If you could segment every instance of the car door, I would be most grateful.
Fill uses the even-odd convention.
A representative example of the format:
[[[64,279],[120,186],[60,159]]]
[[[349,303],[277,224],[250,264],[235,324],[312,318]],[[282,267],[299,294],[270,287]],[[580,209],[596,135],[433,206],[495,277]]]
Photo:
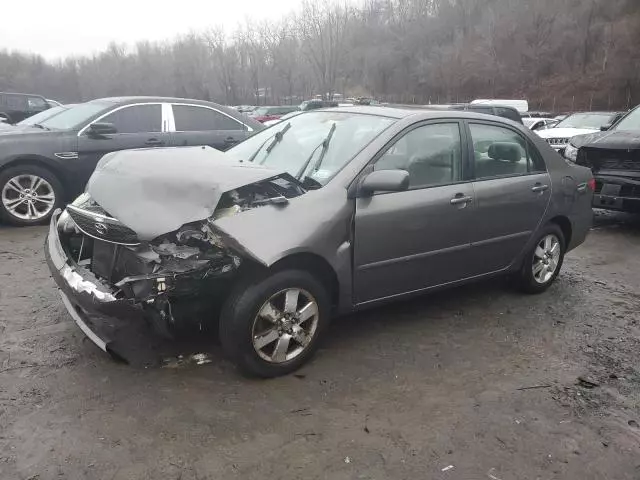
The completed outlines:
[[[247,135],[247,127],[239,121],[225,113],[208,106],[192,104],[182,104],[172,103],[173,119],[171,126],[172,132],[172,145],[177,146],[192,146],[207,145],[217,149],[223,151],[244,140]]]
[[[475,206],[472,182],[465,182],[464,161],[467,155],[462,124],[455,120],[418,125],[404,132],[387,148],[381,152],[368,169],[399,169],[408,171],[410,176],[409,190],[400,192],[378,192],[372,196],[356,199],[354,235],[354,290],[356,303],[363,303],[460,280],[469,276],[468,259],[470,252],[470,233],[468,228]]]
[[[509,126],[469,120],[467,129],[471,147],[470,154],[476,204],[474,214],[469,225],[473,255],[472,263],[475,275],[498,271],[507,268],[522,250],[544,215],[551,196],[551,182],[541,155],[522,133]]]
[[[86,182],[100,159],[106,153],[125,149],[159,147],[168,146],[170,142],[169,134],[163,131],[162,103],[146,103],[121,106],[103,115],[90,123],[111,123],[118,133],[96,136],[91,135],[89,131],[89,125],[85,126],[78,134],[78,153],[80,170],[79,177],[82,181]]]

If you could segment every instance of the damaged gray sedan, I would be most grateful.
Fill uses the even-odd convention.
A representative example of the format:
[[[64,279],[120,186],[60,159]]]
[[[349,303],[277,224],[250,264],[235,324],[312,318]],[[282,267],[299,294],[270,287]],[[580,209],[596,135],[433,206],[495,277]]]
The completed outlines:
[[[226,354],[246,373],[270,378],[296,370],[314,353],[331,317],[382,302],[497,275],[512,275],[524,291],[536,293],[547,289],[559,273],[565,253],[583,242],[592,222],[591,204],[594,184],[590,170],[565,161],[537,136],[509,120],[464,112],[406,110],[376,107],[353,107],[304,113],[259,133],[223,154],[207,147],[133,150],[108,154],[101,160],[83,195],[52,218],[46,248],[47,261],[69,313],[84,332],[102,349],[117,355],[117,330],[133,322],[149,322],[157,332],[170,336],[181,324],[219,322],[220,341]]]

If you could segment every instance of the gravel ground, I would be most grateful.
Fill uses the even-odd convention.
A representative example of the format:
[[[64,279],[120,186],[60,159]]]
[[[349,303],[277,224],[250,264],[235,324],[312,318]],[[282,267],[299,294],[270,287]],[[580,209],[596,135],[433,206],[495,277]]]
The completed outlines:
[[[262,479],[266,478],[395,479],[640,479],[640,295],[640,218],[601,213],[586,244],[567,256],[562,275],[546,294],[525,297],[510,290],[503,280],[479,284],[384,307],[335,321],[316,359],[295,375],[269,381],[246,380],[238,375],[211,340],[201,338],[196,350],[207,352],[213,362],[203,365],[173,359],[163,367],[146,368],[117,364],[86,340],[64,310],[43,259],[44,228],[0,228],[0,479]],[[185,355],[196,348],[185,345]]]

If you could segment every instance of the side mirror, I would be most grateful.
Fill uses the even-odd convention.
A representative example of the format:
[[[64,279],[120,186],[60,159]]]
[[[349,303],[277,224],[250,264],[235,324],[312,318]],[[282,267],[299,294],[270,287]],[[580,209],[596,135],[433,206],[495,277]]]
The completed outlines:
[[[105,135],[114,134],[118,131],[112,123],[97,122],[90,125],[87,131],[89,136],[93,137],[97,137],[99,138]]]
[[[612,124],[610,123],[608,124],[602,125],[600,128],[601,131],[607,131],[611,128]]]
[[[379,170],[369,173],[362,182],[359,189],[360,196],[369,196],[378,191],[395,192],[408,190],[409,184],[409,173],[404,170]]]

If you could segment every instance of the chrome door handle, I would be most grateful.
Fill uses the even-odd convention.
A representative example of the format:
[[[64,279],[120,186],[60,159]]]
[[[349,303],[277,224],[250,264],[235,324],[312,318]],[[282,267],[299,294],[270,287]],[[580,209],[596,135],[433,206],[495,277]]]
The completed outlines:
[[[540,193],[545,191],[548,190],[549,186],[548,185],[536,184],[531,188],[532,192],[536,193]]]
[[[453,205],[465,204],[469,203],[473,200],[472,197],[468,196],[456,196],[450,200],[450,204]]]

